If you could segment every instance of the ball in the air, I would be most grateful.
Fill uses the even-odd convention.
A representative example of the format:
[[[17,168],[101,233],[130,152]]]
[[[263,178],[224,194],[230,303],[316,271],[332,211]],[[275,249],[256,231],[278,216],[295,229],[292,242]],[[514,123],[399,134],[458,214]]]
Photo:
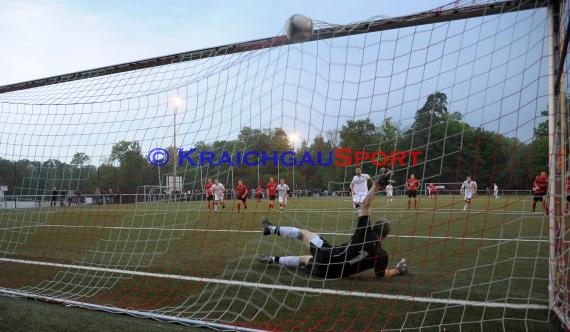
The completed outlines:
[[[311,19],[303,15],[299,14],[295,14],[290,17],[287,21],[284,29],[285,33],[289,40],[294,41],[304,41],[310,39],[313,33],[313,23]]]

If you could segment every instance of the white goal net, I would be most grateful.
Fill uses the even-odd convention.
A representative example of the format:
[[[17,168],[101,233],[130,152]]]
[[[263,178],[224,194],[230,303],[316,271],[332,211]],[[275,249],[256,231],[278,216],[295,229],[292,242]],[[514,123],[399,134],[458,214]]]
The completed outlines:
[[[0,181],[7,189],[0,198],[0,293],[216,329],[255,330],[433,330],[538,331],[568,329],[568,232],[565,224],[568,160],[567,34],[568,6],[564,1],[456,1],[450,5],[405,17],[374,19],[343,26],[314,20],[314,33],[300,43],[282,36],[189,52],[68,75],[0,87]],[[298,229],[309,229],[333,245],[347,244],[357,225],[358,212],[350,189],[353,181],[371,189],[382,167],[394,170],[393,198],[381,191],[371,206],[370,221],[387,220],[392,231],[381,242],[388,264],[343,278],[323,278],[310,273],[303,259],[312,252],[295,235]],[[468,203],[458,190],[469,175],[478,183],[478,191]],[[493,184],[521,195],[487,195],[486,189]],[[278,235],[262,233],[262,217],[280,228]],[[393,269],[403,257],[408,263],[407,275]],[[437,186],[437,200],[425,195],[429,182]],[[358,255],[342,262],[348,265],[366,259]],[[537,182],[545,192],[531,190]]]

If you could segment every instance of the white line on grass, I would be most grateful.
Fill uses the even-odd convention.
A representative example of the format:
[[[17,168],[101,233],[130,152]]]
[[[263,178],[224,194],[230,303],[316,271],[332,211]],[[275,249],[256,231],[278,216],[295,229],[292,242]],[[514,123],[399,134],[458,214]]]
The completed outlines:
[[[154,227],[135,227],[113,226],[81,225],[45,224],[47,225],[30,225],[5,228],[0,228],[0,230],[12,230],[24,228],[44,227],[51,228],[92,228],[106,230],[130,230],[134,231],[139,230],[154,231],[195,232],[210,232],[261,233],[261,231],[226,229],[210,229],[188,228],[176,228]],[[508,242],[512,241],[525,242],[541,242],[546,243],[549,241],[545,239],[519,238],[487,238],[473,237],[451,236],[434,236],[412,235],[390,235],[390,237],[397,238],[431,239],[454,240],[494,241],[501,241]],[[343,235],[350,236],[352,233],[319,232],[320,235]]]
[[[495,308],[522,309],[527,310],[547,310],[550,308],[546,305],[534,304],[523,304],[500,302],[494,302],[472,301],[449,299],[421,297],[402,295],[395,295],[344,290],[311,288],[286,285],[255,283],[251,282],[189,276],[136,271],[108,268],[46,262],[5,258],[0,258],[0,261],[13,263],[46,266],[62,268],[114,273],[125,274],[136,276],[182,280],[187,281],[211,283],[256,288],[261,288],[273,290],[278,289],[288,291],[296,291],[304,293],[308,293],[325,294],[369,298],[393,300],[428,303],[436,303],[448,305],[456,305]]]
[[[10,215],[18,215],[21,213],[32,213],[40,212],[43,214],[55,214],[63,212],[73,212],[88,213],[92,212],[111,213],[135,213],[136,216],[143,215],[157,215],[165,213],[179,213],[202,212],[207,214],[209,212],[199,207],[193,208],[189,206],[177,207],[170,206],[153,209],[126,209],[122,208],[106,209],[85,208],[81,207],[49,208],[17,209],[7,209],[1,214]],[[404,207],[392,206],[388,206],[372,208],[371,212],[417,213],[425,213],[450,214],[454,213],[467,215],[472,214],[511,215],[517,215],[535,217],[547,216],[542,212],[532,212],[524,210],[518,211],[509,211],[502,207],[487,209],[482,209],[472,208],[468,211],[462,211],[463,206],[455,208],[425,208],[407,209]],[[331,209],[326,207],[318,208],[296,208],[290,207],[285,210],[285,213],[316,213],[331,212]],[[341,214],[352,213],[356,213],[354,208],[337,207],[333,211]],[[241,213],[250,214],[250,213],[259,214],[275,213],[264,209],[242,211]],[[234,213],[231,208],[226,209],[227,213]]]

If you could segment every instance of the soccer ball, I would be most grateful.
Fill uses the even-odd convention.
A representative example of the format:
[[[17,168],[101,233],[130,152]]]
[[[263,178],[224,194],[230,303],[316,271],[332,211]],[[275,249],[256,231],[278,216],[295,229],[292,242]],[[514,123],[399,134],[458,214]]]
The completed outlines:
[[[303,15],[299,14],[293,14],[287,21],[284,28],[284,31],[289,40],[297,42],[301,41],[305,41],[311,38],[313,31],[313,23],[311,19]]]

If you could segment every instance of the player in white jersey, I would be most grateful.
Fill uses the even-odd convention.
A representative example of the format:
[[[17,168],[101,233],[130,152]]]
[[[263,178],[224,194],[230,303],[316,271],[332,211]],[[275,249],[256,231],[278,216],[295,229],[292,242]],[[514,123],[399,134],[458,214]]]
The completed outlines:
[[[223,184],[221,184],[216,178],[214,185],[212,186],[212,190],[214,194],[214,212],[218,212],[218,205],[221,204],[223,209],[224,207],[225,209],[224,196],[225,192],[225,188]]]
[[[389,202],[393,202],[393,187],[391,183],[389,183],[385,188],[386,196],[387,194],[387,199]]]
[[[284,179],[280,179],[280,184],[276,187],[279,198],[280,211],[283,211],[287,204],[288,192],[290,188],[289,188]]]
[[[493,183],[494,196],[496,200],[497,198],[498,200],[499,189],[496,183]]]
[[[476,195],[477,191],[477,184],[476,182],[472,180],[471,176],[467,176],[466,181],[463,182],[460,192],[464,195],[464,199],[465,203],[463,211],[465,211],[469,208],[470,208],[472,198]]]
[[[360,208],[360,205],[368,192],[368,181],[373,182],[368,174],[362,174],[361,168],[355,168],[355,174],[350,185],[351,193],[353,200],[353,204],[356,209]]]

